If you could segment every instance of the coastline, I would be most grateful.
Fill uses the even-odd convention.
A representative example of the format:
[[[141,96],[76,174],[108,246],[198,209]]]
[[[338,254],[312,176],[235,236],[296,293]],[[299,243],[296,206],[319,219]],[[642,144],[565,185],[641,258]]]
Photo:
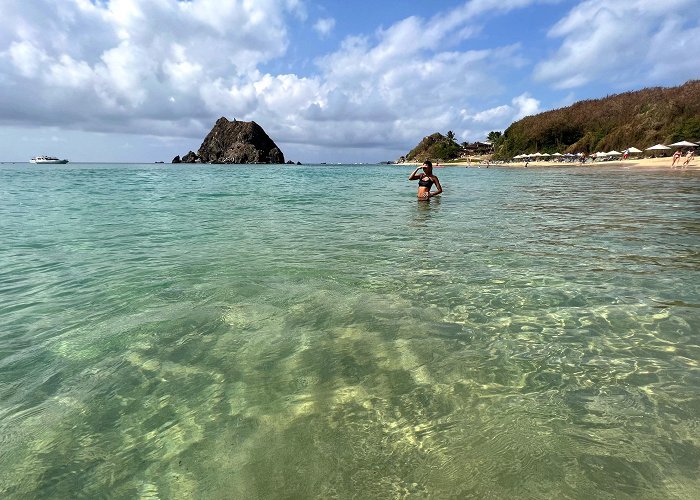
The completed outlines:
[[[681,170],[700,170],[700,160],[694,158],[688,166],[682,167],[683,158],[677,163],[675,167],[671,167],[672,157],[662,157],[660,158],[646,158],[596,162],[581,164],[577,162],[535,161],[528,162],[528,168],[555,168],[576,167],[585,168],[608,167],[656,169]],[[480,160],[475,160],[468,162],[465,160],[460,160],[438,165],[436,168],[457,167],[480,168],[485,168],[488,166]],[[491,163],[487,168],[525,168],[525,162],[512,162],[510,163]],[[407,162],[395,165],[414,166],[420,166],[422,163],[414,162]]]

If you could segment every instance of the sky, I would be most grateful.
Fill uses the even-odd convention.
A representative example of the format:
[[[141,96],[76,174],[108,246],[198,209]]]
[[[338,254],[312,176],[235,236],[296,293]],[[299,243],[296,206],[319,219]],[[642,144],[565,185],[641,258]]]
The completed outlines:
[[[218,117],[258,122],[278,145],[287,159],[304,162],[376,162],[398,159],[431,133],[453,131],[459,143],[485,139],[489,131],[501,131],[522,117],[588,99],[651,86],[674,86],[700,77],[700,0],[111,0],[0,0],[0,161],[23,161],[40,154],[64,157],[76,162],[167,162],[198,147]]]

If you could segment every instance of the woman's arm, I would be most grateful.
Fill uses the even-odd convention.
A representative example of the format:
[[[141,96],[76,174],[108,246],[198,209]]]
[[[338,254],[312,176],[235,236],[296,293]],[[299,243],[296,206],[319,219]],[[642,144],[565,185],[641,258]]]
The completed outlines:
[[[418,171],[423,167],[417,167],[414,171],[409,177],[408,180],[416,180],[420,178],[422,176],[418,175],[417,176]]]
[[[433,181],[437,189],[437,191],[429,193],[429,197],[432,197],[441,194],[443,190],[442,189],[441,185],[437,176],[432,176]]]

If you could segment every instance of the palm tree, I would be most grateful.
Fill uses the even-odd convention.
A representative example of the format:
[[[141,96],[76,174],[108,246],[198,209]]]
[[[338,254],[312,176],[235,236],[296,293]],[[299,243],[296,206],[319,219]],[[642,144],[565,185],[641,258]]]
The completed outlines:
[[[456,137],[454,132],[450,130],[450,131],[447,132],[447,138],[449,141],[454,142]]]

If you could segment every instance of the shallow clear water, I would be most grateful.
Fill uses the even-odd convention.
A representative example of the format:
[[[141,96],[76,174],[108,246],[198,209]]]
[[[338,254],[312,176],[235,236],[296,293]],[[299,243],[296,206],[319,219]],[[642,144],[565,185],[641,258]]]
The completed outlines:
[[[589,168],[525,170],[447,168],[436,170],[446,190],[442,198],[420,203],[403,167],[70,165],[60,166],[0,165],[0,493],[1,497],[289,498],[694,498],[700,490],[700,173]]]

